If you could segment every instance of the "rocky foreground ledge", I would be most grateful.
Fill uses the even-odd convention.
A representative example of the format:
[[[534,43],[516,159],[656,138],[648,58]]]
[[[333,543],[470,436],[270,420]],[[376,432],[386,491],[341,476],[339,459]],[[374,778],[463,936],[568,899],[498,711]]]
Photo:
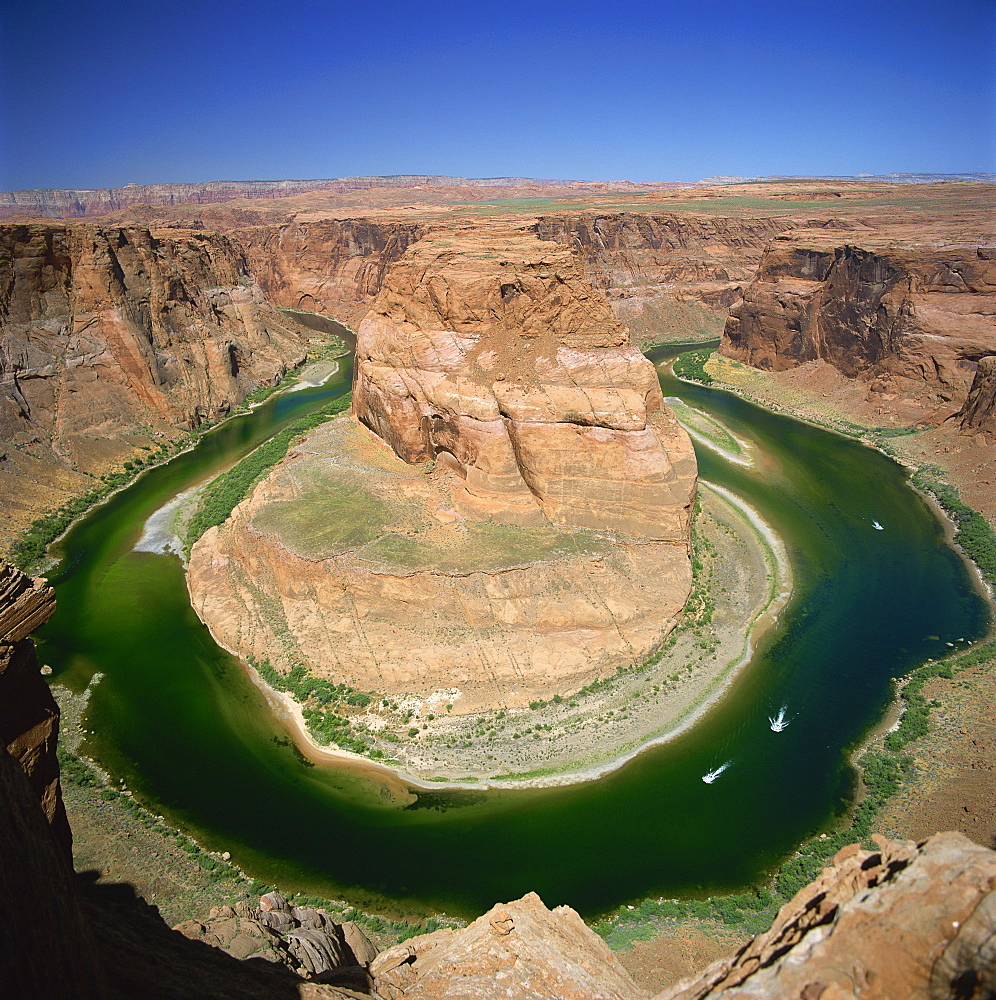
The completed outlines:
[[[370,997],[386,1000],[500,1000],[648,1000],[604,943],[569,906],[549,910],[534,893],[497,906],[465,928],[439,930],[377,953],[356,927],[335,923],[323,911],[290,907],[279,894],[271,893],[256,906],[223,907],[177,931],[169,929],[155,910],[123,885],[82,886],[68,865],[57,781],[37,780],[39,764],[46,779],[54,765],[57,718],[24,628],[47,617],[53,605],[50,588],[0,563],[0,727],[0,913],[10,916],[0,937],[0,974],[6,995],[21,998],[80,997],[108,1000],[196,997],[329,1000]],[[659,994],[654,1000],[771,1000],[775,998],[891,1000],[908,997],[968,1000],[996,995],[996,853],[956,833],[942,833],[920,844],[876,838],[873,851],[854,844],[839,851],[830,867],[782,908],[770,929],[727,958]]]

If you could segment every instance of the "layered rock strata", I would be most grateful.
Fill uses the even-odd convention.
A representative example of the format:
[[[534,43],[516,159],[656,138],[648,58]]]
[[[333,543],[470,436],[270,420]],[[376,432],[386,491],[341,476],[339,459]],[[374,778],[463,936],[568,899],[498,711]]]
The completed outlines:
[[[483,242],[468,238],[429,238],[413,246],[392,270],[389,279],[358,331],[353,403],[355,415],[409,464],[436,460],[451,464],[464,482],[455,499],[460,511],[522,525],[553,524],[615,531],[685,543],[695,482],[695,460],[688,437],[664,405],[655,368],[629,343],[627,332],[584,278],[572,254],[523,236]]]
[[[24,773],[41,810],[66,858],[71,858],[71,834],[61,794],[58,760],[56,754],[59,724],[59,709],[47,685],[41,677],[33,641],[27,637],[49,619],[55,608],[55,593],[45,580],[29,578],[7,562],[0,560],[0,732],[0,747],[12,756]]]
[[[541,239],[555,241],[578,251],[590,282],[606,294],[616,316],[629,327],[635,340],[646,342],[720,335],[728,308],[738,300],[742,287],[753,278],[767,241],[794,224],[785,217],[738,218],[689,214],[638,212],[598,213],[590,212],[540,216],[532,228]]]
[[[464,479],[441,463],[434,469],[402,462],[358,424],[344,417],[311,434],[234,512],[226,524],[209,530],[191,551],[187,580],[195,610],[226,647],[286,669],[296,661],[318,676],[396,697],[430,699],[430,711],[464,713],[491,708],[511,708],[569,693],[642,658],[665,638],[687,598],[692,577],[685,544],[544,526],[526,527],[479,520],[479,504],[462,515],[456,499],[465,493]],[[386,721],[373,714],[367,721],[376,737]]]
[[[30,442],[33,437],[52,442],[57,452],[71,459],[77,437],[105,438],[159,422],[192,426],[228,412],[250,388],[282,376],[288,361],[302,357],[307,340],[303,332],[268,303],[249,272],[245,258],[225,236],[190,232],[155,233],[144,229],[81,224],[69,225],[0,225],[0,384],[3,394],[0,433],[7,440]]]
[[[194,607],[225,646],[285,668],[298,661],[316,674],[385,694],[436,698],[457,713],[516,706],[572,692],[650,654],[671,630],[690,590],[689,532],[697,469],[689,438],[664,406],[655,369],[630,343],[603,299],[585,280],[570,251],[520,234],[497,239],[438,237],[414,245],[395,266],[358,332],[353,411],[363,427],[340,420],[309,436],[234,512],[228,524],[208,532],[191,552],[188,579]]]
[[[0,535],[16,534],[31,520],[59,502],[61,492],[86,492],[89,482],[78,473],[100,474],[128,459],[155,437],[173,438],[202,422],[226,414],[252,389],[279,379],[305,353],[310,333],[267,302],[239,249],[224,235],[178,231],[155,232],[139,227],[39,223],[0,225],[0,437],[8,447],[0,451]],[[46,490],[56,490],[54,504]]]
[[[567,180],[535,180],[519,177],[489,178],[467,178],[432,175],[397,175],[384,177],[356,177],[312,180],[240,181],[218,181],[195,184],[130,184],[121,188],[99,189],[37,189],[0,192],[0,218],[25,215],[60,218],[77,218],[103,215],[130,205],[169,206],[185,204],[215,204],[237,199],[280,199],[310,192],[346,193],[383,188],[419,188],[425,185],[493,189],[516,188],[529,185],[552,189],[578,187],[604,188],[609,185],[588,185]],[[638,189],[644,186],[620,182],[616,187]]]
[[[744,291],[743,302],[731,309],[720,350],[723,355],[766,370],[779,371],[815,360],[826,361],[847,377],[861,380],[885,400],[908,395],[918,401],[924,420],[935,423],[954,415],[965,403],[979,360],[996,352],[996,250],[991,239],[958,242],[916,239],[916,234],[866,235],[853,243],[827,231],[799,230],[777,237],[765,253],[756,277]]]
[[[386,273],[407,248],[424,234],[425,226],[414,222],[356,218],[303,221],[233,230],[229,235],[243,248],[250,266],[266,296],[277,305],[330,315],[353,327],[359,322],[382,286]]]

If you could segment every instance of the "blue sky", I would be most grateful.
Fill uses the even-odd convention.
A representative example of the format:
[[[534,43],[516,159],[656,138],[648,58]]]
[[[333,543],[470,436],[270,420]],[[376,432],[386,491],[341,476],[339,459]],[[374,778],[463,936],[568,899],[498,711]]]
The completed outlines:
[[[691,180],[717,175],[996,171],[996,0],[898,0],[690,3],[584,0],[313,2],[7,0],[0,8],[0,190],[39,187],[104,187],[141,183],[419,173],[615,180]]]

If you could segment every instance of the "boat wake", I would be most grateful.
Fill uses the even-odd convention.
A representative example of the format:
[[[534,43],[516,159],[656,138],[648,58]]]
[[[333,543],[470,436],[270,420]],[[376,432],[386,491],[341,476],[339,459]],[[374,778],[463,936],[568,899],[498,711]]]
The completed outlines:
[[[787,706],[782,706],[776,716],[769,717],[769,726],[772,731],[778,733],[783,731],[789,724],[790,720],[786,718]]]
[[[884,530],[884,526],[877,521],[878,520],[873,520],[873,527],[878,531]]]
[[[702,776],[702,781],[708,784],[712,784],[720,774],[721,774],[731,765],[732,761],[727,761],[726,763]]]

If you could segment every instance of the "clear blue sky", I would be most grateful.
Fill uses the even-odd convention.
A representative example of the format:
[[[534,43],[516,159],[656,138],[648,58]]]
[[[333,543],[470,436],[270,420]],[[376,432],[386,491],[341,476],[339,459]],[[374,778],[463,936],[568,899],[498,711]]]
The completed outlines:
[[[128,183],[327,177],[405,173],[595,179],[688,180],[717,175],[996,171],[996,0],[838,0],[834,3],[720,0],[712,3],[628,0],[470,0],[229,2],[225,0],[6,0],[0,7],[0,188],[119,186]]]

